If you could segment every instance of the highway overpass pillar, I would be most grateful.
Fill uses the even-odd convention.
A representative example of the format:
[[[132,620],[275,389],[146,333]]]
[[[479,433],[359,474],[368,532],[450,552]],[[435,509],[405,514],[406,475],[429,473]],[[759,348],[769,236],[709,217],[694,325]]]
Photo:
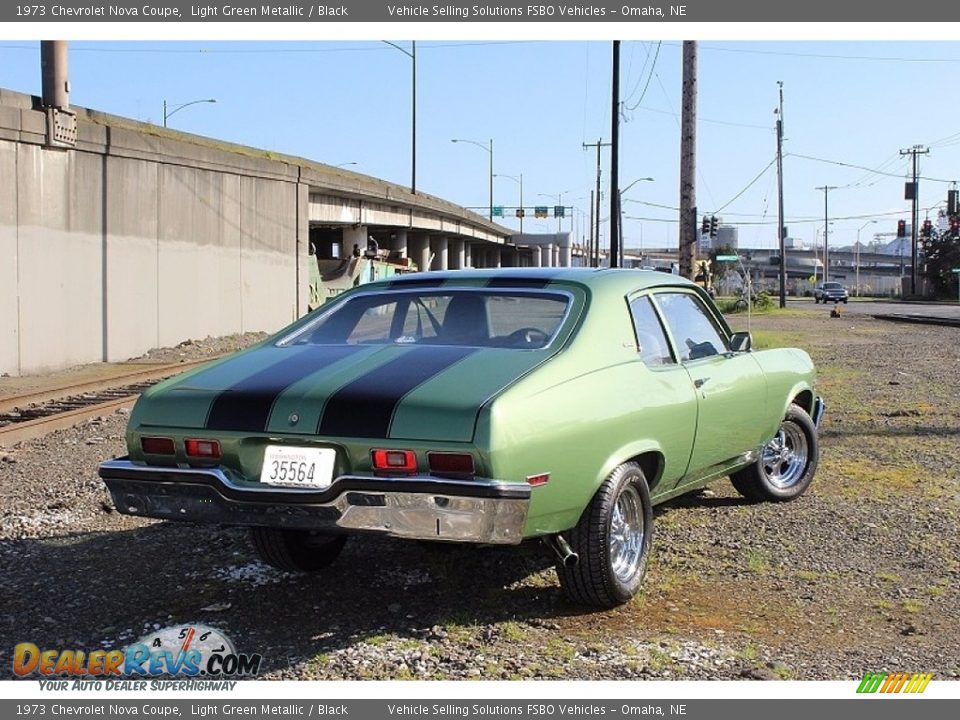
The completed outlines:
[[[467,268],[474,267],[473,260],[473,244],[468,242],[464,242],[464,262],[463,267]]]
[[[464,240],[460,238],[452,238],[449,242],[449,269],[463,269],[466,265],[466,253],[465,248],[466,244]]]
[[[541,247],[540,251],[542,255],[542,265],[545,267],[555,267],[554,254],[554,247],[553,243],[548,243]]]
[[[390,240],[389,246],[389,250],[400,257],[408,257],[407,242],[407,229],[397,229]]]
[[[445,270],[449,267],[448,263],[449,245],[447,237],[443,235],[431,235],[429,243],[431,252],[433,255],[433,260],[430,266],[430,270]]]
[[[542,249],[535,245],[530,246],[531,250],[531,262],[533,267],[541,267],[543,263],[543,258]]]
[[[367,226],[359,225],[345,227],[342,232],[343,246],[343,255],[347,257],[357,254],[358,251],[361,256],[366,250],[369,235]]]
[[[425,271],[430,269],[430,249],[429,238],[423,234],[411,234],[408,234],[408,256],[416,263],[418,271]]]

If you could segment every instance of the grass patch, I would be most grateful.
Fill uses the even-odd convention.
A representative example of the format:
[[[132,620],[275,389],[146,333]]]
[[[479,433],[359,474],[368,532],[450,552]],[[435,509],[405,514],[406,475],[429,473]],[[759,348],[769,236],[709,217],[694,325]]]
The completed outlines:
[[[924,603],[916,599],[909,598],[902,601],[902,606],[905,612],[913,614],[919,613],[924,608]]]
[[[754,549],[748,552],[747,561],[747,566],[750,571],[759,574],[765,573],[770,569],[769,556],[763,551]]]
[[[879,572],[875,574],[877,578],[885,582],[896,584],[902,583],[902,577],[894,573],[884,572]]]

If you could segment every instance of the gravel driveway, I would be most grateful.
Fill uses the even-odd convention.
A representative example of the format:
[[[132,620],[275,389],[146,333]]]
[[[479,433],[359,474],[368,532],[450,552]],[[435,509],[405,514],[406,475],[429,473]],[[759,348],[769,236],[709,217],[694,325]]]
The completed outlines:
[[[29,640],[45,648],[109,648],[122,646],[151,628],[191,622],[210,624],[231,635],[239,651],[263,653],[267,678],[358,679],[554,678],[563,679],[677,678],[854,679],[869,671],[933,672],[936,679],[960,677],[960,550],[960,451],[960,329],[891,324],[858,316],[829,320],[825,312],[789,311],[788,315],[753,318],[756,341],[807,347],[821,370],[820,390],[827,400],[820,469],[809,494],[789,505],[746,505],[726,482],[658,508],[654,550],[643,592],[630,605],[608,612],[587,612],[564,601],[549,557],[537,543],[517,549],[462,548],[354,537],[336,564],[318,576],[292,576],[258,563],[243,532],[149,521],[117,515],[95,471],[99,460],[124,453],[125,414],[115,414],[0,453],[0,677],[11,677],[13,645]]]

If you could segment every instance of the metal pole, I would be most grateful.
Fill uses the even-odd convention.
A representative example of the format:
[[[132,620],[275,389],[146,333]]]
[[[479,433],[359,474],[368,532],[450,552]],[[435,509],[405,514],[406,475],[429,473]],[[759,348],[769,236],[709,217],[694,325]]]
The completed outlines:
[[[929,150],[921,145],[916,145],[909,149],[900,151],[900,155],[912,154],[912,192],[911,229],[911,294],[916,295],[918,291],[918,197],[918,154],[929,154]]]
[[[783,82],[778,80],[779,90],[779,107],[777,123],[777,164],[778,186],[778,227],[780,260],[779,277],[779,308],[786,308],[786,286],[785,231],[784,223],[785,221],[784,208],[782,148],[783,136]]]
[[[620,41],[614,40],[612,47],[613,56],[612,61],[611,139],[610,222],[610,268],[621,267],[620,229],[619,214],[619,171],[618,163],[619,145],[619,69]]]
[[[824,236],[823,265],[824,267],[822,280],[826,283],[829,279],[829,267],[828,244],[828,228],[829,224],[828,215],[828,194],[830,189],[836,189],[836,186],[822,186],[815,189],[824,191]]]
[[[66,41],[41,41],[42,100],[43,107],[54,107],[60,109],[69,110],[68,58]]]
[[[493,140],[492,137],[489,141],[489,218],[490,222],[493,222],[493,195],[494,173],[493,150]]]
[[[416,49],[416,41],[413,39],[411,56],[412,62],[412,150],[412,158],[411,162],[412,168],[411,193],[416,195],[416,119],[417,101],[416,82],[417,72]]]
[[[167,120],[168,116],[167,109],[167,102],[164,98],[163,103],[163,127],[166,128],[167,126]]]
[[[523,197],[523,174],[520,172],[519,177],[520,208],[521,211],[520,216],[519,228],[519,232],[522,237],[523,234],[523,225],[525,210],[524,212]]]
[[[679,237],[679,256],[680,274],[689,279],[694,280],[697,251],[695,174],[696,174],[696,114],[697,92],[697,43],[693,41],[683,41],[682,50],[682,88],[681,131]]]
[[[594,191],[591,189],[590,200],[590,206],[589,229],[590,233],[588,245],[588,262],[590,267],[597,267],[594,250],[595,245],[594,209]]]

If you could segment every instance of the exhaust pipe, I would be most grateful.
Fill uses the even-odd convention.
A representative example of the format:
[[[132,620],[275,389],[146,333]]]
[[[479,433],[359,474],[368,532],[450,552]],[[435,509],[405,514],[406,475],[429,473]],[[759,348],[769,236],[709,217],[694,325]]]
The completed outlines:
[[[561,534],[557,534],[543,538],[546,545],[552,549],[563,566],[569,568],[575,567],[579,561],[579,556],[572,549],[565,539]]]

